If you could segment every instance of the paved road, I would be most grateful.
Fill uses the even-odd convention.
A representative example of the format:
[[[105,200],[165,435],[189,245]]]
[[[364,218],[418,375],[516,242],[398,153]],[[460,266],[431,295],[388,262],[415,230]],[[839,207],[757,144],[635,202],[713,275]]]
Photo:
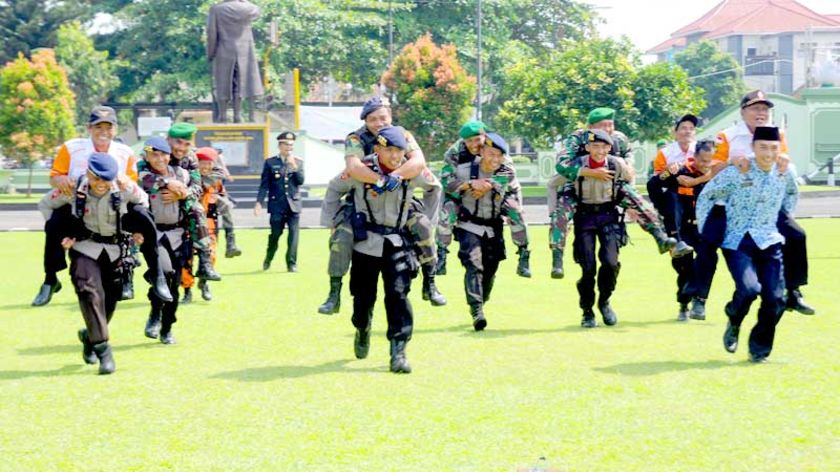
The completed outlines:
[[[805,198],[801,198],[797,210],[797,218],[840,218],[840,196],[826,196],[810,197],[803,193]],[[34,210],[4,211],[0,210],[0,231],[8,231],[43,230],[43,219],[39,212]],[[238,228],[268,228],[268,216],[264,213],[259,217],[254,216],[252,210],[245,208],[234,209],[234,217]],[[548,223],[548,212],[546,204],[539,205],[526,205],[526,221],[530,224],[539,225]],[[301,226],[306,228],[319,227],[320,212],[318,208],[304,208],[301,218]],[[243,206],[252,204],[243,202]]]

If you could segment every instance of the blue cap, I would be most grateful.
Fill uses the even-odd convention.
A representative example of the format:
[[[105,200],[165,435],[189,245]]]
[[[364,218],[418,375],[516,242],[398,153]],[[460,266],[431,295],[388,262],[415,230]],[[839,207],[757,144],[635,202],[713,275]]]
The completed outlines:
[[[361,114],[360,115],[360,119],[364,120],[369,114],[374,112],[382,108],[389,107],[390,104],[387,98],[381,97],[372,97],[364,103]]]
[[[148,139],[144,144],[144,151],[150,151],[155,150],[169,154],[171,153],[171,148],[167,140],[159,136],[155,136]]]
[[[612,137],[605,131],[600,129],[588,130],[588,137],[587,141],[591,143],[594,142],[601,142],[613,146],[614,144]]]
[[[504,139],[496,133],[490,132],[485,135],[485,145],[493,147],[498,149],[504,153],[502,154],[509,154],[509,149],[508,145]]]
[[[381,129],[378,133],[376,138],[379,145],[397,147],[404,150],[407,149],[408,145],[404,129],[397,127],[389,126]]]
[[[99,152],[95,152],[89,157],[88,164],[89,171],[98,177],[103,180],[110,181],[114,180],[117,176],[119,170],[117,162],[112,156],[106,153]]]

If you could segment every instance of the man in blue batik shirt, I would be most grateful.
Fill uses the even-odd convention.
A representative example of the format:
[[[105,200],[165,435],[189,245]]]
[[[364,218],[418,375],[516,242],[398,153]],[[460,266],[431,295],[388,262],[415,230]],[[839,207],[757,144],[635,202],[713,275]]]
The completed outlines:
[[[723,339],[725,349],[732,354],[737,350],[740,326],[755,299],[760,295],[762,300],[758,313],[758,320],[751,332],[749,341],[750,361],[764,363],[772,349],[776,326],[785,309],[782,249],[785,239],[778,231],[776,222],[780,210],[793,214],[798,197],[795,170],[790,167],[782,175],[776,166],[781,150],[779,130],[774,127],[756,127],[753,139],[754,160],[750,160],[749,169],[744,172],[732,165],[710,181],[700,195],[697,204],[698,227],[702,228],[716,200],[725,200],[727,208],[727,224],[722,247],[727,264],[736,286],[732,301],[727,304],[725,310],[729,319]]]

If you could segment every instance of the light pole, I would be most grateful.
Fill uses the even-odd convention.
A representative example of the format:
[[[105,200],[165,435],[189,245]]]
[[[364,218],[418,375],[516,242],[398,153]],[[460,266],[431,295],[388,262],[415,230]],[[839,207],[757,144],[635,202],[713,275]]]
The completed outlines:
[[[482,0],[477,0],[477,17],[476,21],[477,35],[477,84],[476,107],[476,119],[481,121],[482,113],[482,34],[481,30],[482,22]]]

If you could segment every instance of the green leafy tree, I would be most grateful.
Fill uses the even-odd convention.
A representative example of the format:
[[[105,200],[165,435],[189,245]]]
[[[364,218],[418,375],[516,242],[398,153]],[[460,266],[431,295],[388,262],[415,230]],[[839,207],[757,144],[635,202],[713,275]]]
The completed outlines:
[[[406,45],[383,76],[382,81],[391,93],[394,121],[414,133],[429,159],[441,158],[446,147],[456,134],[462,122],[469,118],[471,107],[476,90],[475,78],[468,75],[457,59],[456,47],[452,45],[438,47],[428,34],[421,37],[414,43]]]
[[[498,116],[498,127],[509,134],[523,136],[537,146],[547,146],[558,136],[568,134],[583,126],[589,111],[596,107],[610,107],[617,110],[616,127],[634,139],[651,139],[666,133],[675,118],[688,111],[695,111],[702,107],[701,90],[689,86],[685,72],[675,66],[666,64],[641,67],[638,53],[629,42],[597,39],[580,43],[546,61],[534,59],[516,65],[511,68],[506,84],[509,99],[503,104]]]
[[[0,0],[0,65],[13,60],[21,53],[28,56],[33,49],[41,47],[54,47],[57,39],[56,35],[60,25],[73,19],[84,21],[93,17],[93,11],[88,0],[61,1],[45,0]]]
[[[34,50],[30,61],[20,54],[17,59],[6,64],[0,71],[0,127],[3,131],[0,135],[0,145],[4,154],[30,168],[27,195],[31,195],[32,166],[34,162],[52,153],[60,143],[74,134],[74,97],[69,85],[66,72],[56,61],[54,53],[51,49]]]
[[[674,62],[683,68],[687,73],[692,84],[703,89],[706,108],[701,111],[700,116],[707,120],[713,118],[740,100],[746,89],[737,61],[729,54],[720,50],[711,41],[701,41],[690,45],[684,50],[674,56]]]
[[[108,59],[109,53],[105,51],[97,51],[94,47],[93,40],[84,32],[80,23],[75,21],[64,24],[59,28],[57,44],[55,51],[59,63],[66,70],[71,88],[76,96],[76,115],[79,120],[78,127],[83,128],[86,122],[85,118],[91,108],[105,101],[108,96],[119,84],[119,80],[114,70],[114,65]]]

